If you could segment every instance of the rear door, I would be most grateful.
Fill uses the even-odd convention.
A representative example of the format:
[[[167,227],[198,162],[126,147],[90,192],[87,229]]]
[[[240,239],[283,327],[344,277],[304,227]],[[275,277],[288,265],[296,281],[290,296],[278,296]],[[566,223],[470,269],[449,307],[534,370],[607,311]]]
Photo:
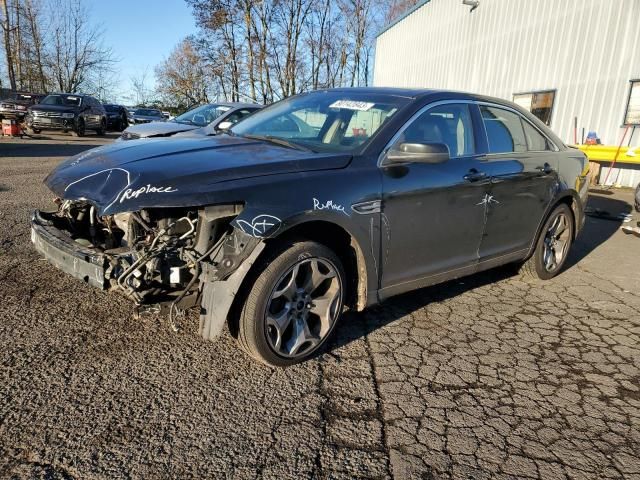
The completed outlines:
[[[556,172],[558,159],[552,143],[542,133],[517,111],[499,105],[479,104],[488,144],[488,152],[485,158],[485,171],[491,179],[490,195],[483,201],[486,214],[486,225],[480,249],[480,263],[496,259],[499,264],[501,258],[524,255],[531,245],[543,216],[552,198],[558,179]]]

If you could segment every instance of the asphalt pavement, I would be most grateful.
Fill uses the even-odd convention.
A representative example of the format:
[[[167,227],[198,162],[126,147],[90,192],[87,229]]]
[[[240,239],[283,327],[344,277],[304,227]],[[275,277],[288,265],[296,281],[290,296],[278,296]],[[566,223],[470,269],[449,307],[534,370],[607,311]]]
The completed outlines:
[[[197,335],[197,311],[180,320],[182,330],[175,334],[161,316],[134,318],[132,304],[121,296],[98,291],[62,273],[40,258],[30,244],[29,215],[32,209],[51,206],[52,195],[41,182],[47,173],[66,157],[115,138],[51,135],[33,139],[0,139],[0,478],[95,479],[118,478],[227,478],[231,479],[372,478],[423,479],[482,478],[640,478],[640,239],[620,232],[621,222],[590,217],[573,250],[566,271],[550,282],[525,281],[510,268],[503,268],[396,297],[361,314],[347,313],[323,355],[288,369],[270,369],[251,360],[239,350],[227,332],[217,342],[206,342]],[[615,214],[631,212],[631,191],[593,193],[589,205]]]

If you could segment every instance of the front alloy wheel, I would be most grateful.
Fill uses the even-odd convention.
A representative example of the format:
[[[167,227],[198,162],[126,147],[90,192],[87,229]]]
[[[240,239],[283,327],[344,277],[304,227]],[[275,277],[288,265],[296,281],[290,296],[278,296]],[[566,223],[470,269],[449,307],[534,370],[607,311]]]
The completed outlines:
[[[340,260],[333,251],[318,243],[305,241],[296,243],[278,251],[274,257],[264,263],[264,270],[256,269],[261,272],[247,296],[240,318],[238,336],[240,344],[251,355],[264,363],[274,366],[286,366],[300,361],[308,357],[324,343],[331,333],[342,310],[344,291],[344,271]]]
[[[312,258],[297,262],[291,269],[282,276],[270,296],[265,317],[267,339],[271,348],[281,356],[294,358],[310,352],[324,339],[331,330],[335,321],[341,290],[340,280],[334,267],[327,259]]]

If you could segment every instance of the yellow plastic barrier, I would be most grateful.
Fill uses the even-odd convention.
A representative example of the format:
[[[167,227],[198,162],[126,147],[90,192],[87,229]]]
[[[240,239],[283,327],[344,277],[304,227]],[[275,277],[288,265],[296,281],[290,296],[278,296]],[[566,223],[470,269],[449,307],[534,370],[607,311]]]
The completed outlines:
[[[576,145],[576,147],[585,153],[591,162],[613,162],[616,157],[616,152],[618,152],[618,146],[604,145]],[[631,147],[621,146],[615,163],[640,164],[640,147]]]

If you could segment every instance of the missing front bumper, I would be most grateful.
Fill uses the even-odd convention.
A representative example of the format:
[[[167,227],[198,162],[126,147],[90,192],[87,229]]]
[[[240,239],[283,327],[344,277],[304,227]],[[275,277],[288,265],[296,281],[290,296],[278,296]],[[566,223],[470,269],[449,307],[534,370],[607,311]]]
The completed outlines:
[[[105,289],[105,270],[106,260],[104,255],[77,243],[67,234],[54,226],[52,222],[46,219],[46,214],[37,210],[32,214],[31,227],[31,240],[37,250],[51,263],[63,271],[97,288]]]

